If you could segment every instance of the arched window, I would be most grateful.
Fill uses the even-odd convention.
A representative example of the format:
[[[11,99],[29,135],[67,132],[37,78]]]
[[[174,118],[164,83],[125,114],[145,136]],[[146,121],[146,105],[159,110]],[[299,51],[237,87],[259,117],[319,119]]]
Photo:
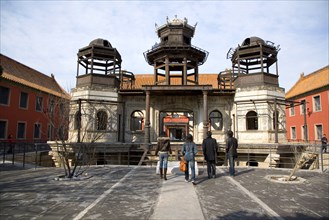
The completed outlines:
[[[107,122],[108,118],[107,113],[104,111],[98,111],[97,114],[97,130],[106,130],[107,126]]]
[[[142,112],[140,111],[134,111],[131,115],[131,131],[142,131],[144,128],[144,116]]]
[[[279,124],[279,111],[276,111],[276,115],[274,111],[273,116],[273,130],[277,129],[276,128],[276,125]],[[277,123],[278,124],[275,123],[276,121]]]
[[[254,111],[249,111],[246,115],[246,126],[247,130],[258,130],[258,116],[256,112]]]
[[[77,111],[74,116],[74,130],[77,130],[81,128],[81,115],[79,111]]]
[[[65,138],[64,132],[64,128],[65,127],[61,126],[59,127],[57,133],[58,131],[58,137],[60,140],[64,140]]]
[[[209,115],[209,118],[211,129],[218,130],[222,130],[223,126],[223,120],[222,113],[220,111],[216,110],[212,111]]]

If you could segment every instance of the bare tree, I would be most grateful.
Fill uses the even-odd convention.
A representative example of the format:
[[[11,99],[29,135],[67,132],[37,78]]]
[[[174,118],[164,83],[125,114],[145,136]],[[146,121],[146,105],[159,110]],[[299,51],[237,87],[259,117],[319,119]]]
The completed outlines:
[[[70,117],[70,100],[60,97],[52,97],[50,103],[48,110],[44,111],[46,116],[48,119],[53,131],[55,131],[52,139],[54,143],[52,149],[57,149],[53,154],[57,160],[58,164],[64,168],[64,176],[68,178],[76,177],[84,173],[95,160],[95,154],[96,148],[95,144],[105,133],[103,129],[106,129],[106,122],[107,118],[95,118],[96,106],[91,103],[88,103],[88,108],[81,108],[78,114],[79,120],[78,125],[75,125],[74,119],[75,115]],[[78,126],[80,138],[78,142],[73,142],[67,138],[70,130],[75,130],[74,126]],[[98,125],[102,129],[96,129]],[[82,117],[84,120],[80,121]],[[73,120],[70,124],[70,120]]]
[[[293,180],[292,178],[298,170],[304,167],[304,165],[310,161],[315,160],[317,156],[313,153],[309,153],[305,152],[305,147],[303,146],[299,146],[293,145],[290,147],[294,153],[294,157],[293,157],[295,164],[295,165],[288,178],[287,181],[291,181]]]

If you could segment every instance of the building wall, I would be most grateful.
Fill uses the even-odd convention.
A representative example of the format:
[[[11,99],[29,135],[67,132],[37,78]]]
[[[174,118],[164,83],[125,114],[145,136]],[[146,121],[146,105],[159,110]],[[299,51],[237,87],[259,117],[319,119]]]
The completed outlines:
[[[151,96],[150,101],[150,122],[151,130],[150,132],[151,142],[155,142],[160,132],[159,130],[160,124],[159,125],[160,112],[172,111],[176,112],[180,112],[184,111],[189,112],[193,112],[193,121],[189,121],[189,133],[194,136],[194,141],[198,143],[202,143],[203,137],[203,102],[202,95],[198,96]],[[211,111],[217,110],[221,112],[223,116],[223,128],[220,130],[216,130],[212,129],[213,135],[219,142],[225,142],[225,131],[231,129],[231,113],[233,106],[233,97],[209,96],[208,99],[208,116]],[[133,112],[137,110],[142,111],[145,117],[145,96],[126,96],[122,99],[125,104],[125,142],[144,142],[144,131],[136,131],[132,132],[130,129],[130,124],[131,122],[130,117]]]
[[[13,83],[4,79],[0,81],[0,86],[6,87],[10,89],[9,100],[9,105],[0,105],[0,121],[7,121],[7,127],[5,131],[5,140],[9,134],[13,135],[13,139],[16,141],[33,142],[45,142],[48,140],[53,140],[57,138],[57,133],[56,129],[52,129],[51,137],[48,138],[48,127],[51,123],[50,124],[50,120],[55,123],[55,127],[59,127],[59,122],[58,118],[60,114],[58,109],[56,106],[54,113],[54,119],[51,120],[49,114],[49,100],[54,98],[54,96],[48,94],[17,83]],[[25,138],[17,138],[17,128],[19,122],[25,123]],[[28,101],[27,108],[20,108],[20,97],[22,91],[28,94]],[[35,139],[34,134],[34,127],[36,123],[40,124],[41,128],[40,137]],[[37,112],[36,108],[36,103],[37,97],[42,97],[42,110]],[[64,138],[68,138],[66,134],[64,134]]]
[[[329,89],[327,89],[320,91],[315,91],[306,95],[301,96],[291,100],[298,102],[303,101],[301,100],[306,100],[306,119],[308,135],[308,140],[312,142],[315,141],[319,141],[319,137],[317,137],[316,132],[316,125],[322,125],[323,130],[323,134],[329,135]],[[287,124],[287,137],[289,141],[301,141],[305,139],[302,128],[304,124],[304,115],[301,110],[301,105],[295,107],[295,113],[293,116],[291,108],[286,108]],[[315,110],[314,99],[315,96],[320,96],[321,110],[317,111]],[[292,127],[295,127],[296,131],[296,136],[295,139],[292,135]]]
[[[263,86],[238,88],[235,96],[231,95],[207,95],[208,109],[207,122],[209,118],[209,114],[213,111],[219,111],[222,116],[222,126],[219,130],[215,130],[213,126],[208,125],[208,129],[212,131],[214,137],[220,143],[225,143],[226,139],[226,131],[233,130],[240,143],[275,143],[275,129],[273,125],[274,103],[274,99],[284,100],[284,89],[274,86]],[[98,110],[105,109],[109,117],[108,126],[107,130],[102,132],[103,136],[96,141],[98,142],[113,143],[117,142],[134,143],[144,143],[145,129],[136,130],[132,130],[132,114],[136,111],[141,112],[143,119],[142,126],[144,129],[146,117],[146,100],[145,95],[121,95],[113,91],[83,89],[79,89],[72,92],[71,119],[78,110],[77,99],[102,100],[107,100],[107,103],[93,104],[84,103],[81,106],[83,110],[82,125],[83,129],[80,135],[89,134],[85,136],[91,138],[100,131],[96,131],[96,114]],[[160,133],[160,112],[187,112],[192,115],[188,125],[188,133],[192,134],[196,143],[202,143],[204,134],[203,95],[157,95],[150,93],[150,141],[155,143]],[[285,109],[284,105],[277,104],[278,118],[278,142],[286,142],[285,127]],[[246,127],[246,113],[251,110],[257,112],[258,116],[258,130],[248,130]],[[70,129],[70,141],[77,142],[77,130]],[[122,120],[117,120],[120,116]],[[256,102],[249,102],[253,100]],[[120,135],[121,139],[117,136]]]
[[[94,142],[111,143],[118,142],[120,137],[119,130],[120,126],[119,121],[119,115],[122,115],[122,108],[123,104],[119,100],[118,93],[111,88],[105,87],[99,87],[98,89],[92,88],[79,88],[73,89],[71,94],[72,96],[70,107],[70,113],[69,136],[68,138],[69,142],[78,142],[78,135],[79,133],[77,127],[75,126],[76,120],[76,115],[79,111],[79,102],[81,106],[81,118],[80,141],[83,142]],[[97,130],[97,114],[100,110],[107,114],[107,125],[105,130]]]
[[[274,100],[284,100],[284,89],[277,86],[263,86],[252,86],[241,88],[236,89],[236,93],[234,99],[235,103],[236,127],[236,136],[239,140],[240,143],[275,143],[275,130],[273,123],[274,118],[273,116],[275,108]],[[278,118],[278,143],[286,142],[286,138],[285,131],[286,127],[285,114],[285,107],[281,104],[277,104]],[[247,119],[246,114],[251,111],[257,112],[258,125],[258,129],[251,129],[253,130],[247,128]]]

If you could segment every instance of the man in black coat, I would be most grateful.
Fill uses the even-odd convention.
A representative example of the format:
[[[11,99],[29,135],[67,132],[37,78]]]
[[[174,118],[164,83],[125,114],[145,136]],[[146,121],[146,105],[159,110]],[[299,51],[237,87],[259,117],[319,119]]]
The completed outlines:
[[[233,133],[232,131],[228,131],[227,136],[228,136],[226,148],[226,151],[229,162],[229,170],[230,176],[234,176],[235,175],[235,171],[234,167],[235,163],[235,159],[237,158],[237,153],[238,143],[237,139],[233,137]]]
[[[204,139],[202,144],[203,152],[204,157],[207,162],[207,168],[208,178],[210,179],[211,177],[214,178],[216,177],[216,163],[217,151],[218,147],[216,139],[212,138],[212,133],[213,132],[209,131],[207,133],[207,138]]]

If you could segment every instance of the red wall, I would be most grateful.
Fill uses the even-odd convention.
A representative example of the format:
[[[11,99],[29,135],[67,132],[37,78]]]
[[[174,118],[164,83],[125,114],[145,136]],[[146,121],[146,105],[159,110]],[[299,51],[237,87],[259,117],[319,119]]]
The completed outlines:
[[[49,121],[48,117],[44,112],[48,107],[49,94],[38,91],[22,85],[14,84],[3,81],[1,81],[0,85],[6,87],[10,89],[9,100],[9,105],[0,105],[0,120],[7,120],[7,126],[6,137],[10,134],[12,134],[15,141],[40,142],[46,142],[48,139],[48,129]],[[17,126],[18,122],[26,122],[25,139],[17,139]],[[28,93],[28,105],[27,109],[23,109],[19,107],[20,95],[22,91]],[[35,123],[41,124],[41,131],[40,138],[34,140],[34,127]],[[43,97],[42,108],[42,112],[36,111],[36,96]],[[52,131],[52,140],[56,135],[56,131]],[[59,114],[57,109],[54,114]]]
[[[306,120],[308,133],[308,139],[310,142],[317,141],[316,136],[315,124],[322,124],[323,134],[329,135],[329,91],[327,90],[321,92],[311,94],[307,96],[302,97],[293,101],[297,101],[306,100],[307,104],[306,105],[307,112],[306,116]],[[295,116],[290,116],[290,110],[288,107],[286,110],[287,132],[287,136],[288,140],[292,140],[291,133],[291,127],[296,127],[296,136],[297,142],[303,138],[302,131],[302,127],[304,124],[304,116],[301,112],[300,106],[295,106]],[[314,109],[313,97],[319,95],[320,95],[321,111],[315,112]]]

